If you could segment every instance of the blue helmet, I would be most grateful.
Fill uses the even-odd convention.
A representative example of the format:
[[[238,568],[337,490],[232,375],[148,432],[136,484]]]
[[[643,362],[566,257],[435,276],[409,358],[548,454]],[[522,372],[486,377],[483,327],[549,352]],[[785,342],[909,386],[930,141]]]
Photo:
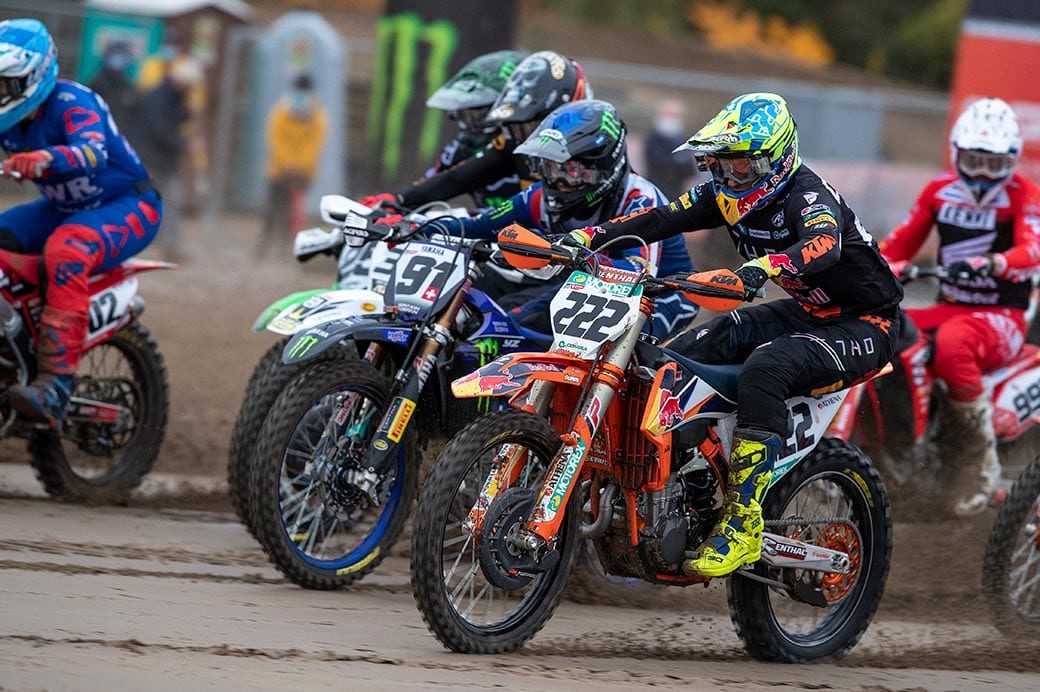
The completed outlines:
[[[53,40],[45,25],[40,20],[24,18],[0,21],[0,132],[6,132],[28,116],[44,102],[56,86],[58,72],[57,51]]]

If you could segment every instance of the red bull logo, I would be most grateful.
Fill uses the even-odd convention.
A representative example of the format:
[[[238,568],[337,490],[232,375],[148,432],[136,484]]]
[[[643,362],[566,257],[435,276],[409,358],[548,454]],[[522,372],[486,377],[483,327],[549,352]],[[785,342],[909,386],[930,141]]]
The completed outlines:
[[[770,267],[773,272],[785,272],[791,275],[797,274],[798,271],[788,255],[781,253],[767,255],[766,259]]]
[[[662,392],[663,397],[658,414],[658,429],[663,431],[682,421],[683,417],[683,411],[678,397],[670,392]]]

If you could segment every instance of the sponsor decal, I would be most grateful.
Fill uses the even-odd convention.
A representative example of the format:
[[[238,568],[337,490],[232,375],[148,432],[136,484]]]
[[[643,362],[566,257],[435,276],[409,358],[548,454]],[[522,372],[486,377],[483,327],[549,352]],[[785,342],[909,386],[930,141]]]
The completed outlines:
[[[803,226],[807,228],[811,227],[815,228],[820,224],[831,224],[836,226],[837,222],[834,216],[828,213],[818,213],[809,218],[803,218]]]
[[[785,217],[784,212],[785,211],[781,210],[774,215],[771,220],[772,224],[776,227],[782,227],[785,222]]]
[[[390,342],[400,344],[407,344],[409,340],[410,331],[406,330],[384,330],[384,335]]]
[[[780,272],[786,272],[792,275],[799,273],[788,255],[781,253],[775,254],[770,254],[765,257],[773,273]]]
[[[827,235],[819,235],[808,239],[802,250],[802,262],[807,265],[813,261],[823,256],[836,246],[836,240],[833,236]]]
[[[552,476],[546,485],[547,489],[552,488],[548,493],[543,493],[543,500],[541,504],[543,508],[543,521],[550,521],[555,517],[570,485],[576,474],[586,449],[585,441],[579,439],[577,443],[570,451],[562,464],[558,463],[554,467]]]
[[[336,574],[341,575],[353,573],[362,570],[377,558],[381,552],[380,547],[377,546],[373,551],[357,562],[341,569],[337,570]]]
[[[736,286],[739,281],[739,277],[723,274],[714,274],[709,281],[710,283],[728,286]]]
[[[408,423],[415,408],[415,402],[409,399],[403,398],[398,398],[399,405],[387,433],[387,438],[396,443],[400,442]]]
[[[550,141],[555,141],[565,145],[566,139],[562,132],[556,129],[547,128],[540,131],[539,136],[542,143],[546,144]]]
[[[828,205],[824,204],[814,204],[804,208],[800,211],[800,215],[804,217],[819,212],[825,211],[832,214],[832,211]]]
[[[440,288],[436,286],[430,286],[424,291],[422,295],[422,299],[431,302],[436,301],[440,293]]]
[[[290,351],[288,355],[289,359],[295,359],[304,357],[311,349],[315,345],[320,341],[317,337],[308,334],[300,338]]]
[[[736,144],[740,142],[740,137],[733,133],[722,133],[708,137],[709,141],[717,143],[732,144]]]
[[[996,227],[997,217],[997,210],[993,208],[983,209],[975,208],[948,203],[944,203],[940,208],[937,217],[937,223],[945,223],[967,229],[980,230],[991,230]]]
[[[811,205],[815,202],[818,197],[818,192],[809,192],[802,195],[807,204]]]
[[[590,402],[585,414],[590,430],[594,430],[598,427],[600,420],[601,403],[597,397],[593,397]]]
[[[771,238],[771,232],[767,230],[753,229],[747,229],[748,235],[754,238],[763,239],[767,240]]]
[[[377,439],[373,444],[374,448],[380,451],[386,451],[389,445],[385,440],[381,439]]]
[[[805,560],[807,556],[807,549],[801,546],[793,545],[783,542],[772,540],[769,547],[771,552],[776,555],[798,560]]]

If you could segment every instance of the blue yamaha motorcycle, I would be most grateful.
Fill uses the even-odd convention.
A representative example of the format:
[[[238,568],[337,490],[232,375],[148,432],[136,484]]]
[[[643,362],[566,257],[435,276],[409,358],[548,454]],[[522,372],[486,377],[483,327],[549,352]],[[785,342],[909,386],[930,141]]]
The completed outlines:
[[[380,563],[400,534],[416,494],[423,448],[432,436],[450,436],[490,408],[491,399],[456,401],[449,390],[452,380],[510,352],[547,349],[552,337],[524,329],[473,284],[498,253],[490,243],[425,233],[426,227],[374,225],[349,199],[324,199],[323,217],[336,220],[349,245],[360,246],[370,242],[392,242],[400,252],[385,287],[382,314],[344,314],[334,310],[325,318],[295,332],[284,348],[282,361],[299,372],[276,399],[263,425],[251,457],[245,510],[255,534],[274,564],[288,579],[305,588],[337,590],[366,575]],[[322,355],[344,346],[363,357],[330,360]]]

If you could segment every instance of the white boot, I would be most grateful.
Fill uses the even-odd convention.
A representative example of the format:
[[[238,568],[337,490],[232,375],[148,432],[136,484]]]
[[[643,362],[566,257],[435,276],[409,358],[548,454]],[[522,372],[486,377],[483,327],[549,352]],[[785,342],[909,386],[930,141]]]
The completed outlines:
[[[992,408],[985,394],[976,399],[968,402],[949,401],[952,429],[963,431],[963,443],[958,460],[955,489],[959,496],[954,506],[954,514],[964,517],[972,516],[983,512],[1000,489],[1001,467],[997,452],[996,437],[992,420]]]

